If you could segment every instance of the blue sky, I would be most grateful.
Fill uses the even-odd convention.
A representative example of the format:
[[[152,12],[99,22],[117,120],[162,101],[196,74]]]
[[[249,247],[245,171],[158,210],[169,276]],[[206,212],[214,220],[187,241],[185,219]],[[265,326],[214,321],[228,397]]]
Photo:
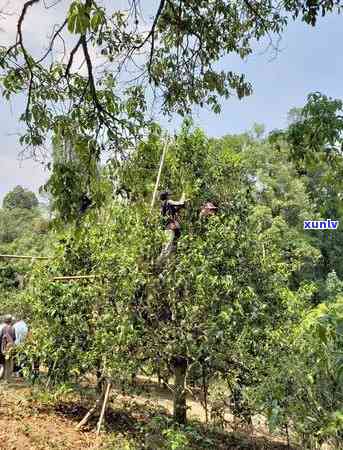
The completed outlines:
[[[296,106],[302,106],[310,92],[318,91],[335,98],[342,98],[342,84],[343,62],[341,47],[343,40],[342,18],[336,14],[319,20],[315,29],[300,22],[290,24],[280,43],[280,53],[271,61],[272,52],[262,53],[262,48],[243,62],[232,56],[225,57],[220,64],[223,69],[244,72],[253,85],[254,91],[253,95],[242,100],[230,99],[223,102],[221,115],[216,115],[207,110],[194,109],[195,123],[203,128],[210,136],[219,136],[230,133],[239,133],[251,128],[255,122],[263,123],[267,130],[285,127],[288,110]],[[1,98],[0,109],[0,203],[4,194],[18,184],[37,192],[39,187],[48,176],[43,166],[30,160],[19,161],[20,148],[17,135],[18,127],[17,117],[22,106],[21,100],[10,105]],[[180,122],[174,118],[170,123],[161,116],[161,123],[175,130]]]

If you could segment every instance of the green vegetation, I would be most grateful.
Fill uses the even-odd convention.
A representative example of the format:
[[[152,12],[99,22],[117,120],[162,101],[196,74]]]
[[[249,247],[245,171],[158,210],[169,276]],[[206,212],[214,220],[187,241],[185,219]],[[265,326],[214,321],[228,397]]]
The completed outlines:
[[[34,193],[27,190],[20,186],[17,186],[5,196],[3,202],[3,208],[12,210],[13,209],[26,209],[31,210],[38,206],[38,202],[37,198]]]
[[[264,418],[270,430],[284,436],[302,448],[315,449],[326,443],[333,449],[342,448],[343,434],[343,230],[303,230],[303,220],[342,219],[342,102],[317,93],[310,94],[304,108],[291,110],[289,128],[265,135],[261,124],[246,134],[210,139],[188,119],[193,105],[207,106],[219,114],[221,98],[250,96],[252,87],[243,74],[215,70],[222,55],[232,54],[244,59],[252,53],[257,43],[281,35],[289,21],[298,19],[314,27],[319,17],[342,9],[340,0],[269,2],[209,0],[161,0],[147,25],[138,1],[130,1],[128,11],[89,0],[70,1],[58,26],[59,1],[48,6],[53,13],[48,43],[39,57],[37,47],[32,52],[23,36],[29,12],[38,7],[39,0],[24,1],[12,45],[0,47],[0,82],[4,99],[25,98],[20,143],[36,155],[51,144],[50,178],[41,191],[49,195],[51,216],[48,220],[34,195],[19,186],[6,195],[0,214],[0,254],[49,255],[50,260],[1,259],[0,278],[1,311],[29,317],[32,333],[22,351],[27,378],[38,382],[30,368],[39,361],[43,370],[39,381],[49,390],[77,393],[91,376],[92,400],[98,395],[95,412],[110,387],[127,392],[135,375],[158,376],[173,393],[173,418],[154,410],[133,438],[116,444],[122,438],[115,433],[113,447],[164,449],[228,448],[227,433],[218,443],[218,428],[224,428],[229,418],[250,426],[257,416]],[[151,200],[166,139],[161,128],[150,120],[148,112],[155,103],[165,115],[176,113],[185,117],[181,130],[169,141],[158,190],[172,192],[172,200],[186,199],[179,217],[168,222]],[[197,397],[205,411],[205,430],[187,422],[187,393]],[[203,214],[206,202],[216,206],[215,212]],[[79,55],[84,62],[85,73],[74,65]],[[93,54],[100,57],[102,70],[95,70]],[[173,239],[166,247],[166,226]],[[142,441],[144,434],[153,440]]]
[[[28,255],[33,256],[37,255],[44,256],[49,249],[48,246],[51,242],[52,236],[49,232],[49,222],[47,212],[45,206],[39,206],[38,201],[34,193],[17,186],[4,197],[3,203],[3,207],[0,211],[0,254],[11,254]],[[28,313],[23,296],[24,292],[24,287],[26,287],[33,267],[33,260],[18,260],[0,259],[0,284],[1,306],[1,314],[6,313],[18,314],[22,316]]]
[[[1,262],[1,287],[7,311],[23,310],[31,319],[32,337],[25,349],[27,361],[39,360],[47,371],[42,380],[52,386],[76,386],[91,374],[98,375],[100,390],[103,380],[116,380],[116,385],[127,391],[133,374],[158,375],[168,384],[174,375],[174,423],[186,424],[186,391],[197,395],[205,410],[208,422],[218,426],[225,424],[227,410],[247,424],[257,415],[264,416],[272,432],[285,433],[303,448],[315,448],[324,442],[341,449],[343,422],[343,315],[342,230],[303,230],[303,220],[326,218],[342,220],[340,200],[341,186],[340,120],[330,122],[330,136],[313,150],[307,138],[327,109],[338,116],[338,102],[316,94],[309,96],[308,103],[286,130],[274,132],[264,138],[261,125],[247,134],[209,139],[187,119],[178,135],[171,140],[167,151],[159,190],[169,189],[176,199],[185,193],[186,207],[181,213],[181,235],[175,251],[160,269],[155,265],[164,241],[164,225],[157,207],[149,209],[164,141],[161,128],[151,126],[149,136],[124,158],[112,159],[106,166],[94,168],[93,188],[102,201],[80,211],[78,186],[74,184],[76,207],[70,215],[69,192],[55,190],[60,180],[53,175],[46,188],[55,195],[55,232],[49,231],[49,225],[38,209],[8,208],[1,209],[1,252],[9,253],[49,254],[54,259],[33,264]],[[163,448],[188,448],[190,429],[170,425],[158,438]],[[201,206],[209,200],[220,207],[214,216],[199,217]],[[63,283],[54,281],[54,276],[93,275],[97,277]],[[67,170],[81,170],[75,160],[62,163]],[[25,282],[20,290],[16,276],[25,272]],[[315,151],[317,156],[308,163],[304,152]],[[333,134],[335,139],[328,158],[328,144]],[[207,448],[203,441],[193,448]],[[316,110],[315,118],[308,113]]]

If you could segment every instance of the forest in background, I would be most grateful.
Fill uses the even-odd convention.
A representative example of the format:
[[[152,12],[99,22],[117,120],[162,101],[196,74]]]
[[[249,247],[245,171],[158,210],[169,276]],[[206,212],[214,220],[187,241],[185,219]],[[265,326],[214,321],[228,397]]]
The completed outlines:
[[[0,214],[0,254],[26,254],[53,257],[47,262],[2,260],[0,268],[1,311],[29,319],[32,335],[24,350],[27,361],[38,359],[47,370],[43,381],[51,386],[69,386],[94,373],[102,380],[116,379],[125,390],[134,373],[159,374],[167,385],[171,375],[176,375],[174,420],[181,424],[161,448],[187,448],[185,390],[199,390],[209,423],[215,416],[210,410],[223,401],[221,414],[227,408],[244,422],[259,414],[265,416],[271,430],[291,434],[292,440],[303,448],[314,448],[328,441],[335,448],[341,448],[343,435],[343,298],[342,225],[335,230],[304,230],[304,220],[342,219],[342,102],[315,92],[309,96],[305,107],[290,111],[288,128],[265,135],[262,126],[257,125],[250,132],[210,139],[187,118],[178,134],[170,138],[159,189],[170,190],[177,199],[184,193],[188,201],[181,218],[181,233],[176,252],[157,277],[155,264],[164,241],[164,228],[158,205],[150,213],[150,204],[166,136],[158,125],[151,125],[148,136],[122,158],[109,160],[105,166],[94,164],[88,156],[91,148],[82,138],[75,142],[59,137],[54,140],[54,172],[44,189],[49,193],[51,213],[41,208],[33,194],[19,188],[6,195]],[[207,220],[199,219],[200,206],[209,200],[218,206],[218,213]],[[65,283],[52,281],[55,276],[96,275],[91,279]]]

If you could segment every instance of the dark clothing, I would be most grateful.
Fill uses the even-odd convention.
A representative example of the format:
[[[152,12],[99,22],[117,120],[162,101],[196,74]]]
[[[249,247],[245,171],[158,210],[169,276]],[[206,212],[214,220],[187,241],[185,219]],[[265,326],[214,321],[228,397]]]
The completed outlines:
[[[169,257],[176,249],[176,243],[178,239],[181,235],[181,227],[179,222],[178,213],[182,208],[185,208],[185,202],[182,198],[180,201],[175,201],[168,199],[164,194],[161,210],[162,216],[166,217],[165,228],[166,229],[167,241],[163,247],[161,252],[156,262],[156,266],[160,271],[166,263]]]
[[[9,347],[14,345],[16,338],[15,330],[13,326],[9,324],[5,324],[2,329],[0,333],[0,351],[4,354],[5,354]]]
[[[181,233],[181,229],[180,225],[178,221],[174,219],[170,219],[172,220],[169,220],[167,225],[166,228],[174,233],[174,239],[178,239],[180,237]]]
[[[178,217],[178,213],[181,209],[185,207],[185,201],[181,200],[179,201],[175,201],[167,199],[162,204],[161,212],[163,216],[167,216],[167,220],[165,226],[167,230],[171,230],[175,239],[179,238],[181,234],[181,228]]]
[[[168,199],[163,202],[161,210],[163,216],[167,216],[172,219],[176,220],[177,218],[177,214],[179,210],[185,207],[185,202],[183,201],[176,201],[170,200]]]
[[[6,381],[11,378],[13,371],[14,361],[10,351],[13,346],[14,348],[16,336],[14,327],[10,324],[5,324],[0,332],[0,350],[2,354],[4,361],[3,366],[4,364],[4,371],[3,375]]]

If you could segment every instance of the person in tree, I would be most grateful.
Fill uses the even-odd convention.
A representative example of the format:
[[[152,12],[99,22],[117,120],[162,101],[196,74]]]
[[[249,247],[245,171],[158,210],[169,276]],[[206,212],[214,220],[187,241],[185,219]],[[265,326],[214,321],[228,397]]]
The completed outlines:
[[[4,319],[4,325],[1,330],[0,335],[0,346],[1,352],[4,358],[4,377],[7,381],[11,376],[13,372],[13,368],[14,364],[13,357],[11,351],[15,344],[16,337],[15,330],[13,326],[13,320],[11,316],[7,315]]]
[[[162,203],[161,210],[162,216],[166,219],[165,226],[167,237],[167,241],[162,250],[157,260],[157,266],[159,269],[168,258],[176,249],[176,245],[177,241],[181,235],[181,228],[179,218],[179,213],[181,209],[185,208],[186,202],[183,194],[179,201],[172,200],[170,197],[170,192],[165,191],[160,194],[160,199]]]
[[[184,208],[185,208],[185,204],[184,193],[182,196],[180,200],[179,201],[175,201],[171,199],[170,198],[170,193],[167,191],[165,191],[160,194],[160,199],[162,202],[161,212],[163,216],[167,216],[171,219],[177,220],[179,211]]]
[[[206,202],[206,203],[202,205],[200,213],[200,218],[212,216],[216,214],[218,210],[218,206],[217,208],[212,202]]]

